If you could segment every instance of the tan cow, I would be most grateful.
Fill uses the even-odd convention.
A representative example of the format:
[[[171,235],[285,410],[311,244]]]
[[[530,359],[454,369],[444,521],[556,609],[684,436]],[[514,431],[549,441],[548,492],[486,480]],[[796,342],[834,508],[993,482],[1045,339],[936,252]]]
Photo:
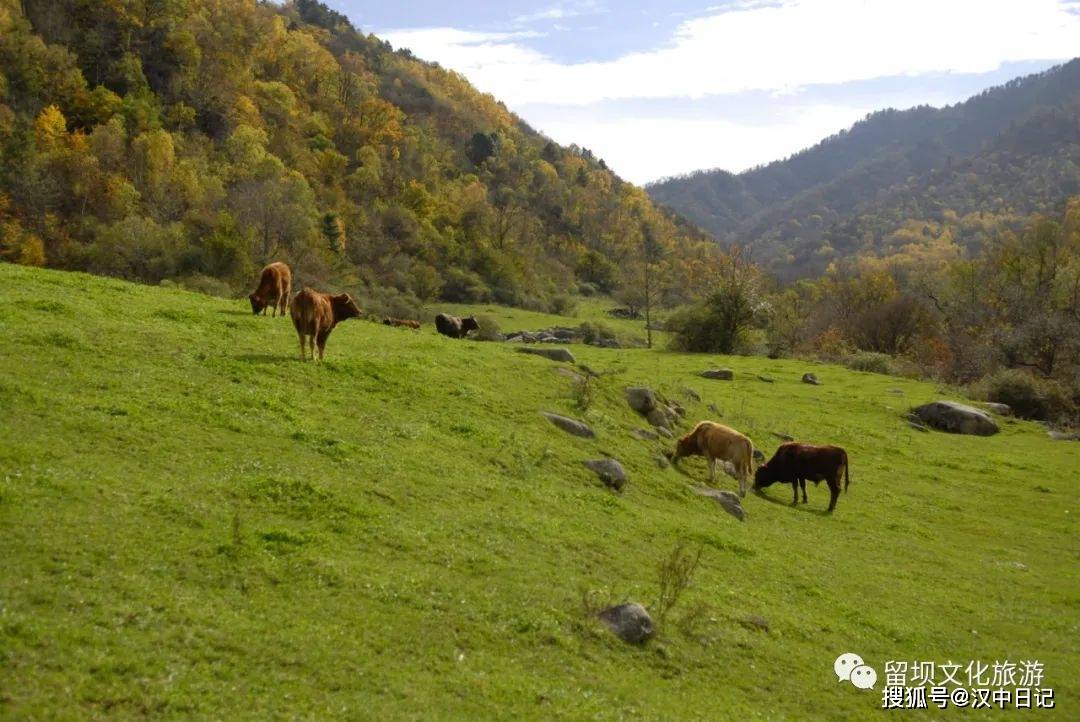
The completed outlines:
[[[266,307],[274,307],[273,316],[286,314],[291,293],[291,271],[285,263],[275,262],[268,265],[261,271],[259,286],[249,297],[253,314],[265,313]]]
[[[750,439],[741,433],[724,425],[709,421],[700,421],[691,432],[678,440],[675,451],[670,454],[671,462],[676,463],[680,458],[693,455],[702,455],[707,459],[709,468],[709,481],[714,483],[717,460],[731,463],[739,483],[739,494],[744,497],[751,472],[754,448]]]
[[[343,320],[361,316],[362,312],[351,297],[347,294],[334,295],[317,292],[310,288],[305,288],[292,300],[291,317],[299,338],[301,360],[307,360],[305,343],[306,339],[310,347],[312,360],[315,360],[315,349],[317,344],[319,361],[323,359],[326,341],[333,328]]]

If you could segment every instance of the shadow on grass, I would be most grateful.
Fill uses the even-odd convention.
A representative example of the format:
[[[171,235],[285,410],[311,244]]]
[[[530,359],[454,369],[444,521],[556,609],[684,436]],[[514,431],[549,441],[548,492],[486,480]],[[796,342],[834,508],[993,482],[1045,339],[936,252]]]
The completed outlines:
[[[778,505],[794,509],[803,513],[809,513],[821,516],[830,516],[830,512],[826,509],[810,508],[808,504],[803,504],[793,505],[792,503],[773,498],[767,495],[760,489],[751,488],[751,491],[754,495],[772,504]]]
[[[247,353],[234,356],[236,360],[248,363],[259,364],[276,364],[294,362],[299,362],[298,354],[277,354],[255,353]]]

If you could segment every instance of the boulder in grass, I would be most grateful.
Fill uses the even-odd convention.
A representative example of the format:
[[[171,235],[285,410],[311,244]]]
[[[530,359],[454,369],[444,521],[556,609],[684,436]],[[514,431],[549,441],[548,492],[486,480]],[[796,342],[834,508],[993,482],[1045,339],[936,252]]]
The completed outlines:
[[[584,465],[597,474],[605,485],[617,491],[621,491],[627,482],[627,475],[624,468],[617,460],[610,458],[591,460],[584,461]]]
[[[939,400],[915,408],[911,411],[918,421],[932,428],[952,433],[986,436],[996,434],[1000,429],[989,414],[977,408],[951,401]]]
[[[564,348],[547,348],[525,347],[521,347],[516,350],[523,353],[527,353],[544,357],[554,361],[570,363],[572,364],[576,363],[576,359],[570,351]]]
[[[595,433],[589,426],[584,423],[568,417],[548,412],[543,412],[544,416],[555,425],[570,434],[584,438],[595,438]]]
[[[657,406],[657,401],[656,396],[652,389],[647,387],[627,387],[625,391],[628,405],[636,412],[643,415],[647,414]]]
[[[719,490],[708,487],[694,487],[695,493],[714,499],[722,507],[729,513],[740,521],[744,521],[747,516],[742,506],[739,496],[733,492],[725,490]]]
[[[722,380],[733,380],[734,373],[731,369],[710,369],[700,373],[700,376],[707,379]]]
[[[1013,412],[1011,407],[1007,404],[994,402],[987,402],[982,404],[987,410],[1000,416],[1012,416]]]
[[[760,381],[768,383],[773,383],[776,381],[773,377],[766,375],[758,375],[757,377]]]
[[[641,429],[634,429],[630,432],[631,435],[640,440],[647,441],[654,441],[659,439],[659,435],[655,430]]]
[[[815,374],[807,372],[802,377],[802,382],[812,385],[820,385],[821,382],[818,379]]]
[[[626,603],[606,608],[599,613],[599,617],[615,635],[624,641],[634,644],[642,644],[654,635],[655,626],[651,617],[643,606],[637,603]]]

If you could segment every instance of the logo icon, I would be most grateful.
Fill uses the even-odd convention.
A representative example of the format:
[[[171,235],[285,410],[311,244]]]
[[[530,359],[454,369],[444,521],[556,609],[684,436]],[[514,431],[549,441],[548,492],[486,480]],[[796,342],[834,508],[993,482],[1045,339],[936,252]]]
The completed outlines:
[[[848,652],[838,656],[834,662],[834,671],[838,678],[838,682],[850,681],[856,687],[862,689],[872,689],[878,680],[876,670],[865,664],[863,659],[857,654]]]

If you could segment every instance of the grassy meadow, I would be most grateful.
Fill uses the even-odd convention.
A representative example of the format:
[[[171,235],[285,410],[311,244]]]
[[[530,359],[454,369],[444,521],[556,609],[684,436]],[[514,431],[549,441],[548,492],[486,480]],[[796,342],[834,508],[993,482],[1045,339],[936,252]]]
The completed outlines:
[[[512,345],[445,339],[429,323],[418,332],[351,320],[334,330],[324,364],[302,363],[289,320],[252,316],[245,300],[227,300],[83,275],[0,266],[0,719],[70,719],[865,719],[881,706],[881,693],[838,684],[831,665],[841,652],[857,652],[882,676],[885,660],[1042,660],[1062,719],[1078,719],[1080,608],[1076,495],[1080,490],[1080,444],[1052,441],[1040,425],[1003,418],[1001,434],[987,438],[916,432],[901,417],[909,406],[942,397],[935,385],[799,361],[570,347],[579,360],[603,375],[590,383],[588,409],[561,364],[515,352]],[[687,407],[689,423],[709,417],[741,429],[768,455],[784,435],[848,448],[852,486],[829,516],[827,488],[808,485],[810,504],[791,507],[789,485],[746,496],[743,524],[690,489],[706,477],[702,460],[685,462],[686,475],[655,463],[666,443],[639,441],[629,431],[646,425],[624,402],[623,387],[647,383]],[[703,555],[692,585],[649,643],[638,648],[617,640],[585,610],[598,600],[656,602],[658,564],[680,540]],[[597,299],[574,320],[483,306],[507,331],[599,316]],[[623,494],[611,493],[581,462],[606,455],[620,459],[631,477]],[[568,436],[541,417],[542,410],[580,417],[597,431],[593,441]],[[718,364],[735,369],[735,381],[705,381],[696,373]],[[817,388],[799,382],[808,369],[823,381]],[[721,475],[718,487],[735,490],[736,480]],[[937,709],[902,716],[938,719]]]

